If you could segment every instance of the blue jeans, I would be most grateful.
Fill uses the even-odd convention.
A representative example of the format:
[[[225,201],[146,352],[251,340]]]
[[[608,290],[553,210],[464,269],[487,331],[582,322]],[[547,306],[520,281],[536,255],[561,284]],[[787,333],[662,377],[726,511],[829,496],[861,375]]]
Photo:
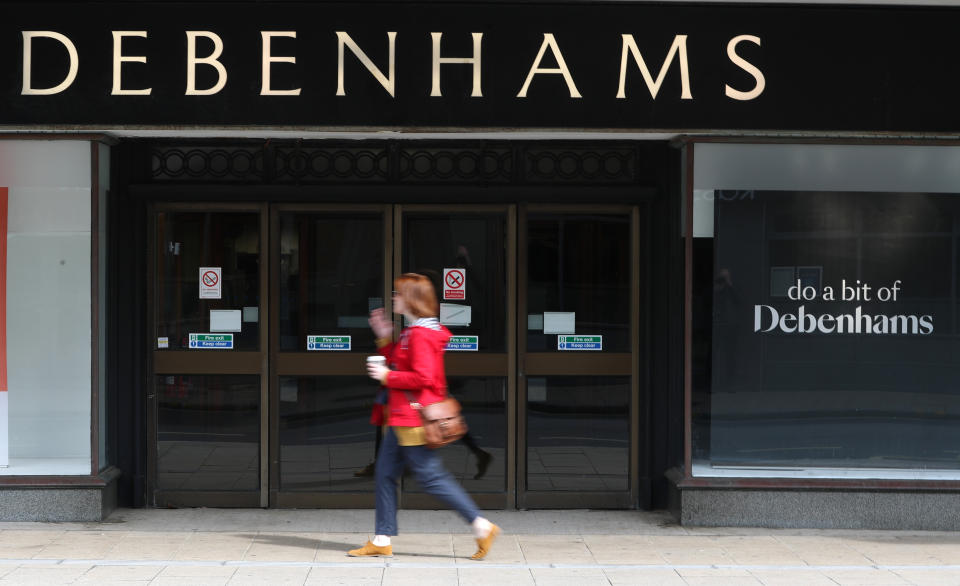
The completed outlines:
[[[479,515],[479,511],[471,498],[443,466],[441,459],[434,451],[424,446],[400,446],[392,429],[388,427],[384,435],[375,466],[376,500],[376,535],[397,536],[397,486],[405,466],[409,465],[417,481],[426,492],[436,497],[460,514],[468,523],[472,523]]]

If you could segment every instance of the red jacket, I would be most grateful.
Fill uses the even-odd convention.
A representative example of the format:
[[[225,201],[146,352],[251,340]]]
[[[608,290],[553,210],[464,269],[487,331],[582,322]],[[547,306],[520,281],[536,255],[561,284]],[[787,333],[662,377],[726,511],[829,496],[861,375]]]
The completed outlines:
[[[446,328],[438,324],[436,329],[418,326],[407,327],[401,332],[398,342],[387,345],[380,349],[380,353],[386,357],[388,366],[392,369],[385,382],[388,392],[388,426],[420,426],[421,422],[419,415],[409,404],[411,399],[423,405],[435,403],[445,398],[447,393],[443,354],[451,334]],[[377,412],[380,406],[376,405],[371,421],[378,424],[382,421]]]

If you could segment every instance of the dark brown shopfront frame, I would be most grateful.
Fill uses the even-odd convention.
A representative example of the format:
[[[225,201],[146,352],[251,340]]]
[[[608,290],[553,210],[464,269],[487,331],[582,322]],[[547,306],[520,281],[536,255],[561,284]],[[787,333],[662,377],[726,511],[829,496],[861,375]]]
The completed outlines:
[[[260,271],[260,299],[271,300],[261,307],[271,324],[277,324],[279,288],[278,261],[278,215],[282,212],[375,212],[383,214],[384,248],[383,283],[390,283],[401,264],[403,214],[493,212],[505,214],[507,231],[507,352],[491,354],[447,354],[448,376],[503,376],[507,381],[506,420],[506,485],[504,493],[474,495],[482,508],[635,507],[638,499],[638,473],[641,358],[641,293],[640,230],[641,206],[459,205],[391,205],[158,203],[151,209],[151,230],[155,230],[158,212],[257,212],[260,226],[260,266],[270,268]],[[608,214],[630,218],[630,352],[614,354],[526,352],[526,320],[518,320],[517,315],[526,315],[526,287],[518,286],[526,272],[526,247],[517,245],[526,238],[525,221],[530,214]],[[630,377],[628,473],[628,490],[569,493],[527,489],[526,408],[525,380],[531,376],[574,376],[600,374]],[[157,416],[156,389],[149,395],[149,484],[158,506],[230,506],[351,508],[372,506],[372,493],[294,493],[281,491],[278,470],[279,454],[279,377],[283,375],[355,375],[363,370],[364,352],[338,354],[280,352],[276,327],[260,327],[259,350],[226,352],[152,351],[152,382],[160,375],[218,374],[260,376],[260,408],[259,490],[254,492],[159,490],[157,479]],[[408,508],[436,508],[436,501],[424,494],[405,494],[402,505]],[[155,291],[154,271],[150,270],[149,290]],[[154,315],[155,297],[150,295],[150,315]],[[154,231],[149,242],[158,242]]]

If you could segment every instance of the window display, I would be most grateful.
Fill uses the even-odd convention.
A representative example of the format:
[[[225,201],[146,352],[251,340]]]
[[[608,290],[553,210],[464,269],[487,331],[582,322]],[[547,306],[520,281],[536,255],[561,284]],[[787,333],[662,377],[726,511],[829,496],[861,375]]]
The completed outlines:
[[[700,314],[697,329],[711,329],[709,391],[700,393],[696,452],[713,466],[891,467],[960,469],[960,372],[953,359],[960,347],[956,337],[960,199],[950,195],[906,194],[772,192],[754,192],[749,199],[716,198],[712,277],[709,284],[710,324]]]
[[[703,178],[695,191],[695,236],[693,240],[692,469],[693,476],[763,476],[934,479],[960,477],[960,371],[954,359],[960,349],[958,305],[960,268],[960,194],[948,191],[951,182],[921,152],[889,146],[880,154],[895,163],[869,174],[870,165],[842,168],[845,161],[869,162],[871,147],[846,147],[833,153],[812,145],[780,145],[779,164],[751,171],[748,159],[738,158],[740,189],[700,189],[706,184],[729,186],[733,175]],[[911,155],[930,166],[926,177],[913,176],[917,188],[932,187],[931,191],[884,191],[864,188],[910,183],[905,167]],[[813,162],[810,169],[788,169]],[[803,190],[809,184],[829,189]]]

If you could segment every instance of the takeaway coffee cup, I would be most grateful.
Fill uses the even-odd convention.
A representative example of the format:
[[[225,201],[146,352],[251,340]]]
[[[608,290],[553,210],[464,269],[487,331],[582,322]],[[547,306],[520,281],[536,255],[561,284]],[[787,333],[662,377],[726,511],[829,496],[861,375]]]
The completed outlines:
[[[367,369],[369,375],[370,373],[370,365],[385,365],[386,360],[384,356],[376,355],[374,356],[368,356],[366,360],[367,364]]]

